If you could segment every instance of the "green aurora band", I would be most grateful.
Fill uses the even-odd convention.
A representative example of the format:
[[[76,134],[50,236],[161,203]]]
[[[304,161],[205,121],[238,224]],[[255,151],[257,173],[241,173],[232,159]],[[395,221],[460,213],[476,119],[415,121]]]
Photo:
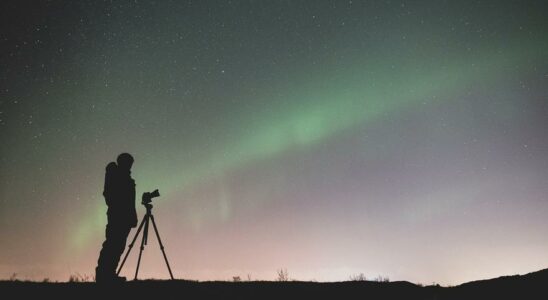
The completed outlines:
[[[276,99],[271,99],[272,107],[261,115],[252,117],[244,115],[233,126],[246,130],[230,130],[220,146],[206,152],[206,159],[181,168],[182,172],[169,174],[151,164],[139,163],[139,171],[148,186],[160,188],[163,199],[176,199],[175,194],[209,178],[213,178],[230,169],[244,166],[263,159],[274,157],[293,147],[310,147],[344,130],[360,125],[368,124],[406,109],[444,99],[449,95],[459,95],[468,86],[476,82],[492,82],[504,75],[515,71],[514,66],[522,64],[532,67],[545,58],[548,48],[546,42],[536,42],[528,47],[521,43],[515,43],[502,51],[486,48],[475,57],[436,55],[427,56],[423,53],[415,53],[411,59],[386,59],[356,63],[341,73],[334,72],[328,76],[324,73],[309,77],[299,90],[278,88],[282,91]],[[97,205],[88,210],[87,215],[81,219],[78,228],[70,233],[70,251],[82,249],[93,239],[99,238],[106,222],[105,208],[101,201],[97,201]],[[184,211],[182,217],[194,221],[196,229],[215,217],[225,221],[229,216],[226,212]],[[390,61],[392,65],[405,66],[394,70],[386,66],[385,61]],[[283,97],[284,101],[277,101]]]

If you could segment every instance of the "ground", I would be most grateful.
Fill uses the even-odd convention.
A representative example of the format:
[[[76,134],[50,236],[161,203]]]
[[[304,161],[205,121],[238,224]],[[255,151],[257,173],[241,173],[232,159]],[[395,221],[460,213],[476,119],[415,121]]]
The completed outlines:
[[[199,282],[180,280],[165,281],[161,280],[131,281],[123,284],[113,285],[100,285],[90,282],[76,282],[58,283],[14,281],[0,281],[0,295],[9,295],[18,299],[98,299],[102,298],[137,299],[271,299],[315,299],[319,298],[334,299],[353,299],[357,298],[366,299],[544,299],[548,292],[548,269],[521,276],[517,275],[467,283],[454,287],[429,286],[423,287],[407,282],[382,282],[356,281],[328,283],[289,281],[285,282],[268,282],[264,281],[250,282]]]

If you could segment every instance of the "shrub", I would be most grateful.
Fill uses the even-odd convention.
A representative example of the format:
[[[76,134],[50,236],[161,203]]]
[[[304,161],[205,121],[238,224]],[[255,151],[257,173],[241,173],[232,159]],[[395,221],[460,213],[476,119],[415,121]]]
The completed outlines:
[[[360,274],[351,275],[350,277],[350,281],[367,281],[366,277],[364,273],[360,273]]]
[[[73,283],[85,282],[89,282],[92,281],[93,278],[87,275],[83,275],[79,273],[74,274],[70,275],[68,282]]]
[[[281,269],[277,270],[277,281],[282,282],[284,282],[289,281],[289,277],[287,269]]]

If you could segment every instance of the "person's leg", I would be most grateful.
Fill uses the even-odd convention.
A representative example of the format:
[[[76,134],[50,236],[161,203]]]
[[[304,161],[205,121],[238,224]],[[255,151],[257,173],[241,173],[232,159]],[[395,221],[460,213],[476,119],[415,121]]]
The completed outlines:
[[[112,276],[115,271],[113,271],[112,263],[113,249],[115,245],[115,237],[116,235],[114,231],[115,229],[110,221],[106,226],[105,235],[105,241],[103,242],[101,251],[98,259],[98,263],[96,269],[96,281],[99,281],[108,277]]]
[[[123,226],[119,228],[117,228],[117,235],[116,244],[113,248],[113,258],[112,262],[116,269],[117,267],[121,257],[125,250],[127,241],[127,238],[131,229],[130,227]]]

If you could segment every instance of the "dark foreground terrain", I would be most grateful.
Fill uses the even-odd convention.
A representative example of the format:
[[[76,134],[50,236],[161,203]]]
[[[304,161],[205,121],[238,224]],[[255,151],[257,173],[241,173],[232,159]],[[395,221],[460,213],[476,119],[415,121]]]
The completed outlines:
[[[315,299],[319,298],[332,299],[548,299],[548,269],[524,275],[508,276],[487,280],[471,282],[454,287],[427,286],[423,287],[407,282],[375,282],[361,281],[330,283],[299,282],[196,282],[179,280],[167,281],[133,281],[118,285],[110,286],[103,286],[92,283],[47,283],[16,281],[0,281],[0,298],[5,299],[117,299],[277,299]]]

